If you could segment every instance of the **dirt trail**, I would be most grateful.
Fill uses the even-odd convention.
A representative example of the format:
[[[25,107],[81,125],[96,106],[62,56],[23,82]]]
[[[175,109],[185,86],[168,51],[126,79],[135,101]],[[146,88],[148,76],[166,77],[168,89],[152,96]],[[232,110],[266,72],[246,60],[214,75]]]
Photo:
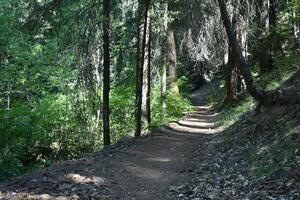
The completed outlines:
[[[176,199],[172,193],[177,188],[188,179],[190,179],[195,168],[191,162],[194,152],[199,145],[204,142],[214,133],[215,127],[213,121],[214,115],[209,108],[201,105],[200,92],[191,95],[192,100],[196,105],[197,111],[186,114],[180,121],[171,123],[168,127],[161,128],[149,136],[136,139],[131,139],[125,140],[109,148],[81,159],[72,161],[65,161],[42,171],[16,178],[12,181],[0,186],[0,199],[106,199],[151,200],[155,199],[157,200]]]

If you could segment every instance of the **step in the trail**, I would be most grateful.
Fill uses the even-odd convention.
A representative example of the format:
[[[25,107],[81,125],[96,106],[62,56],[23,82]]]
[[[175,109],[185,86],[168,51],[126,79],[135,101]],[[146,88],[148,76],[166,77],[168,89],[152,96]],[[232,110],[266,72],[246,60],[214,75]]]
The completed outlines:
[[[184,119],[177,122],[177,124],[181,126],[184,126],[192,128],[199,128],[210,129],[208,128],[213,129],[218,127],[213,123],[206,120],[207,121],[189,121]]]
[[[190,127],[184,126],[180,124],[176,123],[170,123],[169,125],[169,129],[170,128],[173,130],[185,133],[203,134],[212,134],[216,133],[216,129],[212,128],[198,127]]]

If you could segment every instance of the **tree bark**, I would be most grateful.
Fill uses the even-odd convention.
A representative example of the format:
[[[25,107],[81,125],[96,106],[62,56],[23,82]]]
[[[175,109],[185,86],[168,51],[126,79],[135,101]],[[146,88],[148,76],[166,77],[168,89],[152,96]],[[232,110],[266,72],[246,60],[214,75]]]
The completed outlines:
[[[268,8],[268,16],[269,24],[269,28],[272,29],[276,27],[276,0],[269,0],[268,5],[269,3]]]
[[[229,44],[228,51],[228,61],[226,65],[224,67],[224,76],[227,96],[226,99],[228,103],[232,105],[238,101],[238,93],[240,92],[241,88],[241,80],[240,75],[236,61],[235,55],[233,51],[233,48]],[[234,11],[231,16],[232,26],[234,33],[239,36],[241,35],[239,28],[238,22],[239,10],[239,1],[237,2],[232,2],[233,6],[235,7]]]
[[[150,18],[148,13],[146,17],[145,15],[145,20],[147,20],[147,26],[142,28],[144,29],[146,28],[145,32],[144,30],[145,35],[143,37],[145,38],[144,55],[142,59],[143,59],[143,72],[143,82],[142,109],[142,120],[146,126],[151,123],[150,104],[151,80],[150,73],[151,73],[150,62]]]
[[[273,51],[275,48],[277,42],[274,34],[276,27],[276,0],[268,0],[268,8],[267,6],[268,11],[267,32],[269,32],[269,33],[266,38],[264,38],[260,41],[261,45],[259,49],[260,49],[258,53],[258,58],[260,65],[261,72],[264,73],[270,71],[274,68]]]
[[[169,22],[168,25],[166,43],[166,56],[167,60],[166,60],[169,67],[169,78],[171,91],[176,95],[179,95],[179,88],[177,82],[177,72],[176,74],[177,63],[176,46],[174,32],[174,22]],[[169,1],[168,6],[168,11],[170,12],[174,11],[174,5],[172,5]]]
[[[149,16],[149,33],[148,50],[148,64],[147,77],[148,81],[147,88],[147,92],[146,96],[147,96],[146,101],[146,105],[147,121],[149,125],[151,122],[151,46],[152,48],[151,44],[152,40],[151,39],[151,20]]]
[[[110,43],[109,45],[110,40],[109,36],[110,32],[110,0],[104,0],[103,3],[103,14],[104,12],[103,21],[103,45],[104,55],[103,60],[104,58],[103,65],[104,66],[103,73],[103,136],[104,146],[109,145],[111,144],[110,137],[110,119],[109,121],[110,113],[110,105],[109,101],[110,85]]]
[[[135,116],[136,126],[135,137],[139,137],[141,135],[142,127],[142,108],[143,86],[143,81],[144,63],[146,40],[146,28],[143,29],[143,27],[147,27],[147,19],[149,3],[150,3],[149,0],[145,1],[140,0],[139,3],[138,7],[137,26],[137,34],[138,32],[137,41],[137,56],[136,77],[136,107]]]
[[[167,68],[166,64],[164,64],[162,69],[161,80],[161,101],[162,111],[161,115],[163,119],[164,115],[165,117],[167,105],[166,101],[167,97]]]

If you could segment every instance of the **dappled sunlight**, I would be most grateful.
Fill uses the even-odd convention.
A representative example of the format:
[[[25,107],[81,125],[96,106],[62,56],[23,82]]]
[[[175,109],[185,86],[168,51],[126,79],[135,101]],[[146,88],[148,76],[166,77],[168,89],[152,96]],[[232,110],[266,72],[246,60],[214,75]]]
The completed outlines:
[[[185,133],[195,133],[208,134],[212,134],[216,133],[216,130],[211,128],[192,128],[184,126],[182,126],[177,123],[173,123],[169,124],[169,125],[171,129]]]
[[[169,124],[169,128],[176,131],[186,133],[214,134],[218,132],[218,128],[213,122],[213,118],[217,116],[218,115],[217,113],[213,113],[210,111],[211,107],[201,106],[197,106],[197,111],[191,112],[187,112],[183,119],[177,122],[172,122]]]
[[[105,181],[105,179],[103,178],[94,176],[90,177],[83,176],[79,174],[75,174],[71,173],[69,174],[68,174],[64,177],[68,180],[70,180],[76,183],[92,184],[99,185],[104,183]]]
[[[210,122],[197,122],[182,120],[181,120],[178,122],[176,123],[182,126],[185,126],[193,128],[216,128],[215,124]]]
[[[151,158],[145,159],[149,161],[159,162],[166,163],[166,162],[170,162],[173,161],[169,158],[157,157],[153,157],[155,158]]]

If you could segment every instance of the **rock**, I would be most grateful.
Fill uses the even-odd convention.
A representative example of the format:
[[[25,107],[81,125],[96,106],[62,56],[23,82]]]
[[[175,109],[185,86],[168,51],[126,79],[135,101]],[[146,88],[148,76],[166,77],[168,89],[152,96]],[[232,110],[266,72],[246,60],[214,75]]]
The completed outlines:
[[[54,199],[48,194],[41,194],[43,195],[39,195],[38,198],[40,200],[49,200]]]
[[[179,198],[181,198],[185,197],[185,195],[181,193],[181,194],[178,195]]]
[[[79,200],[81,198],[77,195],[72,195],[71,198],[71,200]]]
[[[37,199],[36,196],[30,195],[28,196],[27,196],[26,200],[36,200]]]
[[[55,198],[55,200],[68,200],[68,198],[62,196],[58,196],[60,197]]]
[[[10,198],[8,199],[15,200],[22,200],[23,199],[22,196],[21,196],[17,194],[14,195]]]

